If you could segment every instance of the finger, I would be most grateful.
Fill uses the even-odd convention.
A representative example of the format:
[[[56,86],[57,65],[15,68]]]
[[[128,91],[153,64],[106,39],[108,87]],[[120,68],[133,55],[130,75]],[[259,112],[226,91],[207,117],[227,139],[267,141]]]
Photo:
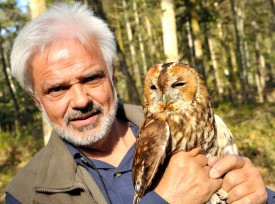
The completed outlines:
[[[222,188],[222,186],[223,180],[221,178],[215,179],[210,178],[210,184],[209,188],[211,189],[211,195],[213,194],[221,188]],[[211,169],[211,167],[209,166],[205,166],[204,168],[203,166],[204,172],[208,178],[209,173]]]
[[[215,164],[221,159],[219,157],[215,156],[213,157],[211,157],[208,161],[208,165],[212,167],[213,165],[214,167],[214,163]]]
[[[232,202],[227,200],[226,202],[232,204],[253,204],[251,203],[256,204],[265,204],[267,199],[267,194],[261,194],[256,192],[252,192],[254,193],[249,194],[246,196],[238,200]]]
[[[238,169],[243,167],[245,164],[245,158],[237,155],[228,155],[218,161],[212,168],[210,172],[210,177],[213,178],[219,178],[223,176],[226,173],[234,169]]]
[[[245,197],[246,197],[251,194],[254,193],[254,190],[252,190],[249,184],[249,182],[246,182],[242,183],[236,186],[230,190],[228,192],[228,197],[227,202],[230,203],[235,202],[244,198]]]
[[[187,152],[188,154],[189,155],[194,157],[198,155],[199,154],[203,153],[203,152],[202,148],[198,147],[196,148],[195,148]]]
[[[243,171],[239,169],[232,171],[227,173],[224,177],[223,179],[223,183],[222,188],[227,192],[229,192],[233,187],[245,182],[246,182],[248,177],[247,178],[246,172]]]

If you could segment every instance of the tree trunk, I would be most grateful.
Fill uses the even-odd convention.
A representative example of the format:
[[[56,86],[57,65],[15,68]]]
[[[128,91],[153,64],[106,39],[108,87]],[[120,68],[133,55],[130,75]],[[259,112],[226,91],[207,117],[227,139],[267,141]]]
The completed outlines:
[[[31,18],[33,19],[43,13],[46,9],[46,4],[45,0],[29,0],[30,10],[31,14]],[[42,114],[43,135],[44,133],[44,142],[45,146],[47,144],[51,134],[52,128],[44,116]]]
[[[239,33],[237,25],[237,19],[235,9],[235,2],[234,0],[230,0],[232,14],[235,33],[236,52],[236,56],[238,68],[239,77],[241,86],[242,102],[245,103],[249,103],[249,100],[247,86],[247,77],[246,72],[244,69],[242,61],[241,44],[239,36]]]
[[[164,53],[166,58],[166,62],[176,62],[179,60],[178,51],[177,35],[176,30],[176,24],[174,8],[173,1],[171,0],[161,0],[162,16],[161,21],[162,21],[163,41],[164,49]]]
[[[198,20],[198,16],[196,10],[194,9],[194,5],[197,3],[196,0],[187,0],[186,2],[186,6],[188,11],[187,15],[188,15],[189,22],[191,27],[191,35],[194,47],[195,62],[194,66],[203,77],[206,81],[206,75],[203,60],[203,51],[202,42],[200,38],[201,35],[200,28]]]
[[[223,86],[222,80],[220,78],[219,72],[217,59],[216,54],[214,48],[214,41],[210,36],[208,39],[209,48],[212,64],[214,71],[215,78],[217,90],[218,90],[218,98],[221,99],[221,95],[222,97],[224,91]]]
[[[258,38],[257,40],[257,35],[255,38],[255,55],[257,67],[256,76],[256,82],[258,95],[258,99],[260,103],[266,102],[267,98],[266,94],[265,93],[265,85],[266,87],[265,78],[265,62],[264,57],[261,53]]]
[[[20,134],[19,127],[19,111],[20,111],[18,102],[15,95],[15,92],[12,86],[12,82],[10,80],[11,76],[10,78],[9,75],[7,71],[7,65],[6,60],[2,43],[2,41],[0,41],[0,48],[1,62],[5,79],[6,83],[8,88],[14,105],[15,115],[15,121],[14,126],[15,124],[15,129],[16,135],[20,136],[18,135]],[[1,31],[1,27],[0,29]]]
[[[137,61],[137,56],[134,44],[133,38],[133,34],[131,26],[128,15],[128,9],[127,5],[126,0],[123,0],[122,3],[124,10],[125,10],[124,15],[125,24],[126,28],[126,32],[127,34],[130,51],[131,60],[131,64],[133,68],[133,73],[135,77],[135,81],[137,86],[140,87],[142,86],[141,79],[141,75],[139,67]],[[141,47],[143,50],[144,51],[142,44]],[[144,55],[143,56],[144,58]]]
[[[139,17],[140,19],[139,14],[137,8],[137,2],[134,0],[133,1],[133,7],[135,23],[137,30],[138,42],[140,51],[142,66],[141,65],[142,69],[142,72],[140,72],[144,75],[147,71],[147,64],[145,54],[145,52],[143,40],[141,33],[141,29],[140,29],[141,27]]]
[[[29,0],[30,10],[31,14],[31,18],[33,19],[42,13],[46,10],[46,4],[45,0]]]
[[[190,20],[188,19],[185,24],[186,31],[187,35],[189,50],[190,57],[191,61],[191,65],[195,67],[196,65],[195,52],[193,36],[190,24]]]
[[[269,0],[270,4],[270,7],[273,14],[273,22],[272,20],[274,26],[275,24],[275,5],[274,0]]]
[[[141,104],[141,103],[138,96],[138,91],[135,85],[135,82],[131,76],[128,70],[128,68],[126,60],[124,54],[121,50],[119,46],[118,47],[118,56],[120,64],[121,71],[125,77],[126,82],[127,86],[127,89],[129,97],[132,103],[139,105]]]

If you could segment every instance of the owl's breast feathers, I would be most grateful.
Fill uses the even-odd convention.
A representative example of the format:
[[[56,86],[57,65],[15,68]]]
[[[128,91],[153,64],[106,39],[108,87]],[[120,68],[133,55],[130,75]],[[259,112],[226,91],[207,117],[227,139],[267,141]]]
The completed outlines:
[[[173,154],[179,151],[189,151],[196,147],[201,147],[206,155],[211,152],[211,156],[215,154],[217,150],[213,152],[213,148],[217,145],[216,142],[216,137],[217,137],[216,133],[214,117],[212,111],[205,114],[198,114],[196,110],[191,111],[186,110],[184,113],[180,112],[180,113],[175,112],[163,113],[154,114],[153,118],[160,120],[164,120],[168,124],[170,131],[170,135],[166,153],[169,155]]]

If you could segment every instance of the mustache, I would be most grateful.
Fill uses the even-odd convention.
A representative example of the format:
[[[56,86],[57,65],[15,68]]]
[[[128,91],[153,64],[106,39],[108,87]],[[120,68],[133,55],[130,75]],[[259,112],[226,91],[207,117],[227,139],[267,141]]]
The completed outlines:
[[[75,110],[71,110],[67,112],[66,113],[64,118],[66,126],[67,125],[68,125],[70,121],[75,120],[86,118],[96,114],[99,114],[104,113],[104,110],[102,106],[98,104],[89,104],[88,106],[82,109]]]

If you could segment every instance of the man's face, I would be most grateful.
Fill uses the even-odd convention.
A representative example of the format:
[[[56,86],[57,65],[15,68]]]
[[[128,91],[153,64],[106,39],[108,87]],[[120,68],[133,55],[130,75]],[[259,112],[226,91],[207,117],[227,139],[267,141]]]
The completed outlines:
[[[30,64],[32,68],[31,71],[33,78],[34,91],[40,108],[46,116],[53,127],[61,137],[78,146],[85,146],[90,145],[99,140],[109,133],[110,129],[115,117],[117,103],[116,94],[104,60],[100,50],[97,44],[93,42],[93,48],[89,50],[79,43],[71,39],[59,41],[50,46],[46,47],[42,54],[35,54],[31,59]]]

